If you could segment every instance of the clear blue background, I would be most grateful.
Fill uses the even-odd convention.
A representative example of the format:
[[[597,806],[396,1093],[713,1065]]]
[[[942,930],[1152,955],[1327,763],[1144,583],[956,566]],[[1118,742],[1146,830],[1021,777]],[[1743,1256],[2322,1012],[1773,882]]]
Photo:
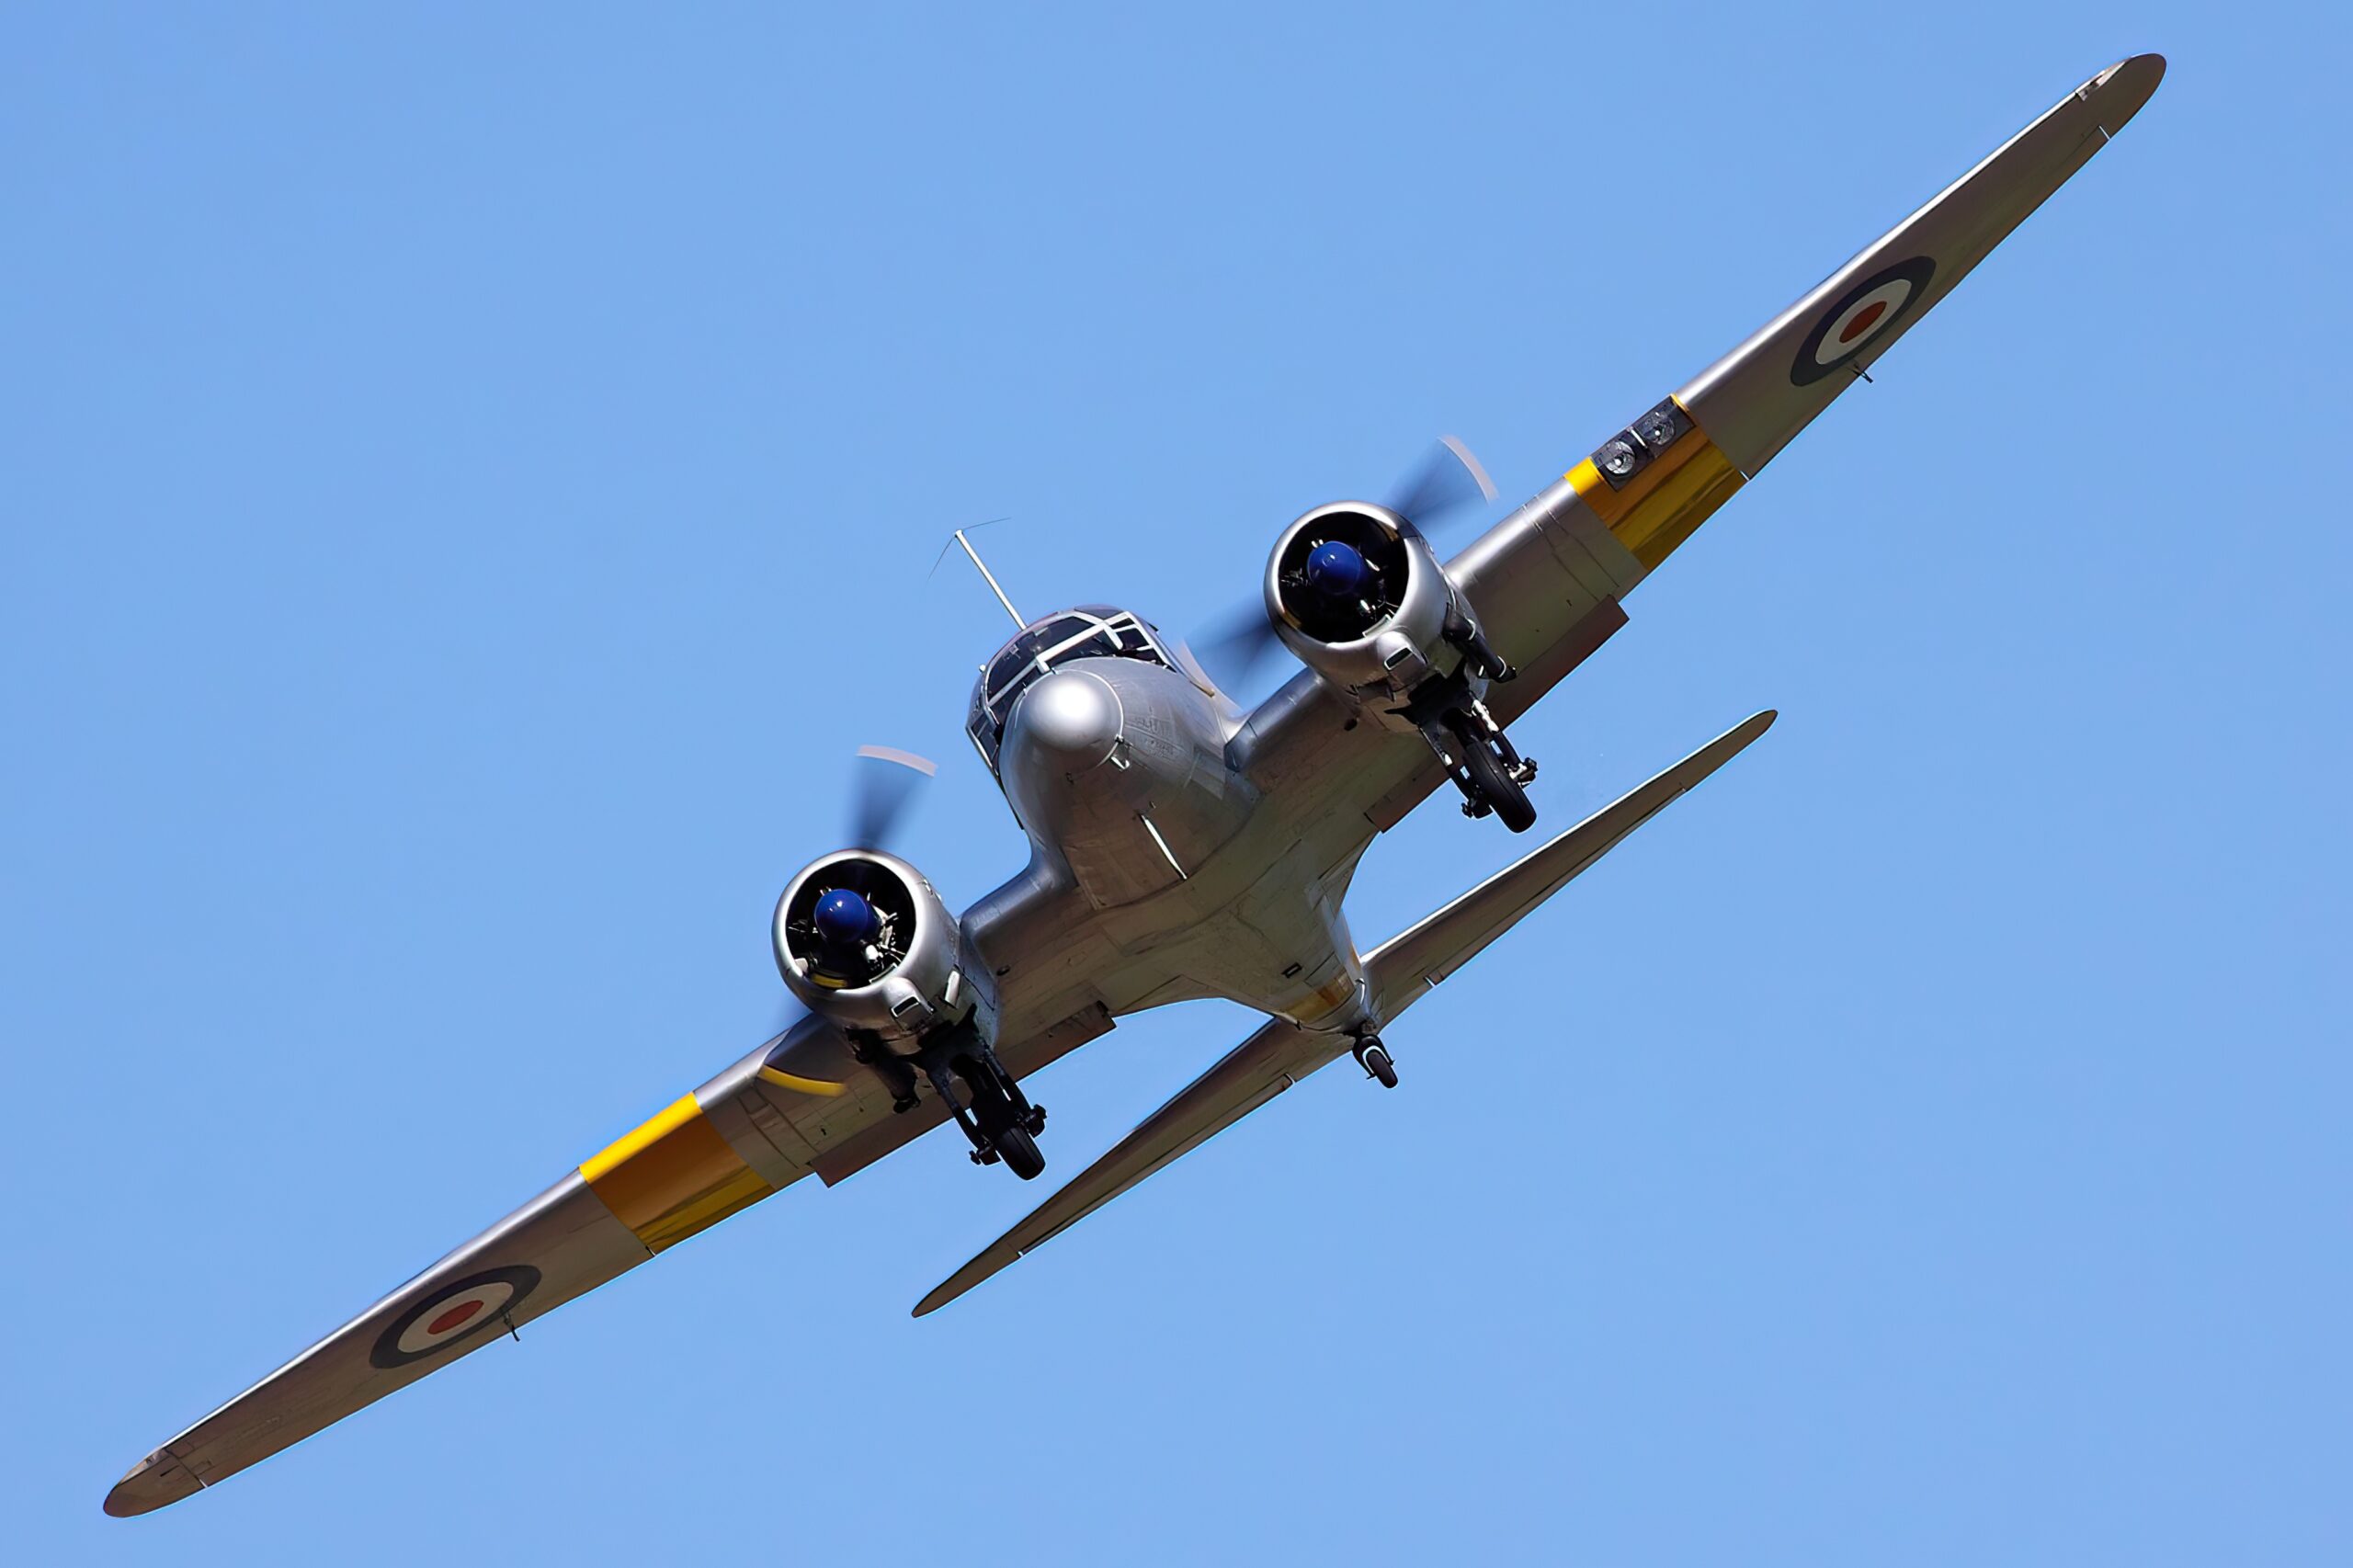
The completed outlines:
[[[2347,979],[2346,29],[2336,8],[2032,4],[1919,8],[1474,7],[1028,12],[17,6],[0,28],[0,602],[8,1288],[0,1296],[7,1556],[21,1563],[860,1562],[2293,1563],[2351,1559]],[[940,756],[910,848],[960,904],[1017,869],[1018,833],[957,731],[972,668],[1006,629],[962,566],[925,574],[951,526],[1012,513],[984,541],[1025,607],[1108,597],[1181,630],[1248,590],[1275,529],[1315,501],[1380,487],[1439,429],[1468,437],[1513,499],[1533,491],[2097,68],[2149,48],[2173,73],[2143,117],[1630,604],[1633,623],[1521,729],[1556,827],[1766,704],[1783,723],[1395,1030],[1401,1092],[1329,1073],[943,1315],[910,1322],[912,1301],[1038,1198],[938,1136],[834,1191],[809,1183],[202,1498],[127,1524],[97,1511],[108,1484],[149,1448],[761,1038],[779,1007],[764,926],[782,879],[838,836],[852,746],[879,740]],[[1250,1026],[1208,1004],[1135,1019],[1042,1078],[1054,1177],[1068,1176]],[[1372,851],[1351,908],[1370,942],[1528,846],[1438,804]]]

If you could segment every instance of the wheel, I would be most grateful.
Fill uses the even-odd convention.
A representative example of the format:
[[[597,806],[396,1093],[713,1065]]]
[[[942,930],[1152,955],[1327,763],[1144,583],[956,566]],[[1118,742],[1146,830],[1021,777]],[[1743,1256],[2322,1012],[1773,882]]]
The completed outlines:
[[[1358,1060],[1371,1076],[1375,1078],[1386,1088],[1396,1088],[1399,1080],[1393,1062],[1384,1047],[1377,1042],[1363,1045],[1358,1052]]]
[[[1481,735],[1466,722],[1453,726],[1475,788],[1507,829],[1515,834],[1525,832],[1535,824],[1537,814],[1524,790]]]
[[[1022,1180],[1032,1180],[1045,1169],[1045,1161],[1030,1133],[1024,1128],[1013,1126],[997,1132],[992,1141],[1007,1169]]]

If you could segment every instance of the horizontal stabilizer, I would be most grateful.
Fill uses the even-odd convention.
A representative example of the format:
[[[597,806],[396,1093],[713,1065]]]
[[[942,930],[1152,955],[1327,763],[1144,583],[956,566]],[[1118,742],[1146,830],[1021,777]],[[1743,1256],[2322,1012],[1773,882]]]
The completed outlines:
[[[1366,960],[1373,1013],[1384,1025],[1457,970],[1668,804],[1718,769],[1771,727],[1778,714],[1769,709],[1751,717],[1659,775],[1373,950]]]
[[[1278,1018],[1265,1025],[1145,1119],[1127,1137],[923,1299],[914,1310],[921,1317],[960,1296],[1349,1050],[1347,1036],[1307,1030]],[[1371,952],[1364,961],[1376,1015],[1385,1025],[1668,804],[1720,767],[1766,731],[1777,715],[1768,710],[1753,717]]]

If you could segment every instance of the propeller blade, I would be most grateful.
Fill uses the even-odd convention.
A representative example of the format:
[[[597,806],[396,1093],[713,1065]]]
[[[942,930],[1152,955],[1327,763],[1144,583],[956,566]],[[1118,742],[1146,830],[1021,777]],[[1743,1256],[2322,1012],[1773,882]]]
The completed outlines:
[[[1205,671],[1229,695],[1236,695],[1249,685],[1269,656],[1280,643],[1261,601],[1255,597],[1214,616],[1188,643]]]
[[[1443,435],[1423,459],[1393,485],[1387,506],[1420,532],[1448,514],[1495,501],[1498,493],[1481,462],[1460,437]]]
[[[853,847],[885,849],[921,781],[936,775],[938,765],[915,754],[895,748],[863,744],[856,753],[862,765],[856,769],[849,842]]]

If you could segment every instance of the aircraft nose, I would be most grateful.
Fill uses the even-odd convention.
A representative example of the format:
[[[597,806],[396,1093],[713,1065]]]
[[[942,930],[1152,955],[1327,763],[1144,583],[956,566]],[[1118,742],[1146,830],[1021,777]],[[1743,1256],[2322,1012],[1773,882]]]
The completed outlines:
[[[1047,675],[1020,696],[1008,724],[1008,744],[1033,752],[1063,772],[1073,774],[1092,768],[1108,757],[1120,736],[1123,716],[1119,698],[1108,683],[1082,670],[1063,670]]]

